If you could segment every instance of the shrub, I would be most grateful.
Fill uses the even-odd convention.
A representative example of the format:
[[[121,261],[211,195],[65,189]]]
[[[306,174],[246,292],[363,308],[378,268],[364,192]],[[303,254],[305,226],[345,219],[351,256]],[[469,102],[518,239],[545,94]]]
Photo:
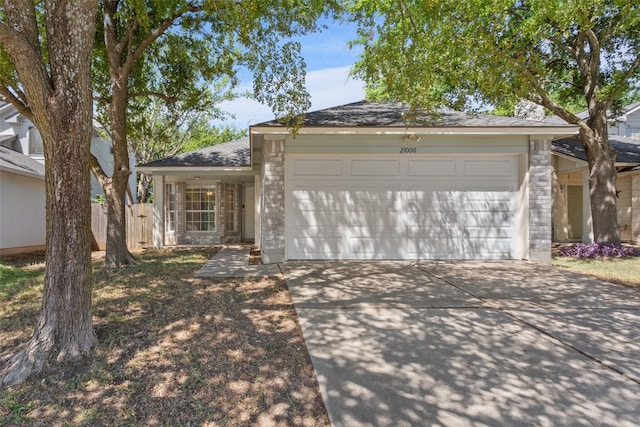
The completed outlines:
[[[588,244],[582,243],[578,243],[571,246],[560,249],[559,255],[563,257],[586,258],[617,257],[640,256],[640,248],[630,247],[626,247],[619,244],[597,242]]]

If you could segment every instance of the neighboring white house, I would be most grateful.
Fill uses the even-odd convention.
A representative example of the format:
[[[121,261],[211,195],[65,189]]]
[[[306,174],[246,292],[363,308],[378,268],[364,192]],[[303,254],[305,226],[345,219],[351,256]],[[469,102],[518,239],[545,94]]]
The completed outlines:
[[[640,140],[640,102],[635,103],[625,107],[620,115],[610,120],[609,134]]]
[[[0,137],[16,136],[17,139],[12,140],[10,148],[23,154],[43,164],[44,164],[44,149],[42,139],[38,130],[32,122],[19,113],[15,107],[9,103],[0,102]],[[111,176],[113,169],[113,160],[111,142],[103,139],[97,129],[101,126],[94,123],[94,127],[91,144],[91,153],[95,156],[107,175]],[[130,177],[129,187],[135,198],[136,189],[135,157],[131,156],[131,163],[130,168],[133,172]],[[95,177],[91,174],[91,196],[94,198],[104,193],[99,183]],[[6,141],[5,146],[10,145]]]
[[[12,104],[0,102],[0,146],[2,157],[0,161],[0,253],[23,252],[45,246],[45,226],[46,222],[44,168],[45,159],[42,138],[33,123],[20,114]],[[109,176],[113,170],[113,156],[110,142],[104,140],[94,128],[91,144],[91,151]],[[135,158],[132,156],[132,174],[129,181],[130,193],[135,197],[136,191]],[[91,197],[94,198],[104,193],[97,180],[91,175]]]
[[[422,117],[409,127],[403,120],[406,106],[364,101],[309,113],[296,136],[276,121],[250,126],[250,139],[236,141],[138,166],[138,170],[154,177],[154,246],[182,244],[216,244],[241,240],[255,241],[261,249],[264,263],[303,259],[525,259],[543,262],[551,261],[551,140],[577,133],[577,127],[496,116],[473,116],[445,110],[437,117]]]
[[[566,138],[553,141],[554,188],[554,240],[560,242],[573,241],[592,242],[593,238],[588,184],[589,174],[585,148],[574,138]],[[640,102],[625,107],[622,114],[617,118],[609,120],[609,139],[616,152],[617,181],[616,179],[618,222],[621,241],[640,244]],[[581,112],[579,116],[586,117],[587,112]]]
[[[0,255],[32,251],[44,248],[46,239],[45,228],[46,213],[45,206],[45,189],[44,168],[42,164],[18,152],[5,147],[0,144]],[[0,142],[13,144],[16,137],[0,136]]]

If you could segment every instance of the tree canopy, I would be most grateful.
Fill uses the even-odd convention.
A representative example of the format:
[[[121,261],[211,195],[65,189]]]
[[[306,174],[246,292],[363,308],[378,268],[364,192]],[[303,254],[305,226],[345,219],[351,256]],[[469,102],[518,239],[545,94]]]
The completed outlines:
[[[608,140],[607,111],[615,109],[628,94],[638,88],[640,76],[640,4],[635,0],[524,0],[471,0],[460,2],[444,0],[376,0],[349,2],[354,19],[360,23],[360,42],[365,49],[353,72],[367,81],[370,98],[408,102],[414,110],[433,110],[442,106],[463,110],[475,109],[483,105],[497,106],[512,105],[522,99],[533,101],[566,121],[579,127],[581,140],[587,150],[590,172],[590,191],[595,240],[619,242],[615,201],[615,154]],[[587,119],[582,119],[575,114],[576,104],[590,111]]]
[[[640,76],[640,5],[633,0],[607,1],[597,0],[575,1],[539,0],[535,1],[475,0],[456,2],[437,0],[427,2],[406,0],[398,2],[379,0],[357,3],[353,6],[361,25],[361,42],[365,50],[354,72],[369,83],[369,95],[375,98],[410,100],[413,106],[427,108],[444,105],[458,109],[473,109],[481,102],[497,106],[508,100],[528,99],[544,106],[570,123],[579,123],[578,117],[563,107],[575,101],[588,108],[588,102],[604,101],[607,107],[622,99],[633,87],[637,87]]]
[[[169,103],[178,101],[183,105],[196,104],[213,84],[228,83],[231,88],[237,83],[237,72],[242,65],[254,74],[253,96],[260,102],[269,105],[276,116],[293,125],[300,122],[300,117],[310,106],[310,97],[305,88],[305,64],[300,52],[300,44],[292,40],[294,36],[317,30],[317,18],[338,10],[338,1],[304,0],[213,0],[207,1],[167,0],[102,0],[99,14],[94,66],[96,100],[103,115],[107,116],[113,144],[114,172],[112,177],[105,177],[94,160],[93,169],[105,189],[108,217],[105,265],[110,269],[136,262],[126,247],[124,213],[127,180],[130,173],[127,134],[131,99],[153,96]]]

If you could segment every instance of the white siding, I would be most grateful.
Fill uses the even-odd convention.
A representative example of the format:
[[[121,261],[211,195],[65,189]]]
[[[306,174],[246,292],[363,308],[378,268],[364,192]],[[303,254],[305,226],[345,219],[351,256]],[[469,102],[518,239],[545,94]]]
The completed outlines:
[[[5,171],[0,171],[0,249],[39,246],[45,245],[45,223],[46,219],[45,204],[45,180],[16,175]]]

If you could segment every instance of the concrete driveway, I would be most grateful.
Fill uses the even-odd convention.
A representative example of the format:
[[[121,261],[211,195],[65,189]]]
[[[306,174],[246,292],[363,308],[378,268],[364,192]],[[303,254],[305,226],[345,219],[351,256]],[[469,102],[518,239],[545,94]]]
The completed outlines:
[[[288,262],[281,265],[294,302],[333,426],[590,426],[594,425],[637,426],[640,422],[640,291],[605,283],[545,266],[514,261],[505,262]]]

